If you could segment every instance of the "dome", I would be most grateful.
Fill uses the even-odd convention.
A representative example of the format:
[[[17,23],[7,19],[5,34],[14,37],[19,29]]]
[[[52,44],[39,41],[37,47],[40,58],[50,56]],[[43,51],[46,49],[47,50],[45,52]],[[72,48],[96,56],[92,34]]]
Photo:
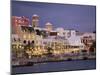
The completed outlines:
[[[44,25],[53,25],[49,22],[48,22]]]
[[[33,17],[40,17],[36,14],[33,14]]]

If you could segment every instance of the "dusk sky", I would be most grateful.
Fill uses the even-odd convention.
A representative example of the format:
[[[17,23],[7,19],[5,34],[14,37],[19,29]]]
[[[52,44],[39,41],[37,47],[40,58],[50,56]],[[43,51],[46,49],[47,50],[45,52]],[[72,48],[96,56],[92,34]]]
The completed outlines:
[[[79,5],[63,4],[47,3],[30,2],[13,1],[12,2],[12,16],[25,16],[29,18],[31,22],[32,16],[33,14],[37,14],[40,18],[39,21],[39,25],[40,27],[44,27],[46,22],[51,22],[55,28],[58,27],[63,27],[65,29],[75,29],[81,32],[91,32],[95,31],[96,21],[96,8],[95,6],[83,5]]]

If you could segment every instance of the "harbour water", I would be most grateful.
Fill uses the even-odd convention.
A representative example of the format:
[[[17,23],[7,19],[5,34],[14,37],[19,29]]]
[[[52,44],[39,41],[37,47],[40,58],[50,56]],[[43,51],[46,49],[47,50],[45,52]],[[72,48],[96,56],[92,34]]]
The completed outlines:
[[[12,73],[18,74],[29,73],[35,73],[48,72],[63,71],[69,71],[80,70],[84,70],[95,69],[96,67],[96,60],[94,59],[90,59],[92,60],[76,60],[68,61],[54,62],[39,63],[37,63],[32,66],[17,67],[12,67]]]

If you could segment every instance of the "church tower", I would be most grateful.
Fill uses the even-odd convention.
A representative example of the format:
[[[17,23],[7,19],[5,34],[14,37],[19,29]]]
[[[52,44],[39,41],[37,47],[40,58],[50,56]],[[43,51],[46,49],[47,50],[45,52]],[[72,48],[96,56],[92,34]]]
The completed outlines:
[[[35,14],[32,16],[32,27],[38,27],[39,25],[39,16]]]
[[[49,22],[48,21],[45,25],[45,27],[47,30],[48,31],[52,31],[53,29],[53,25]]]

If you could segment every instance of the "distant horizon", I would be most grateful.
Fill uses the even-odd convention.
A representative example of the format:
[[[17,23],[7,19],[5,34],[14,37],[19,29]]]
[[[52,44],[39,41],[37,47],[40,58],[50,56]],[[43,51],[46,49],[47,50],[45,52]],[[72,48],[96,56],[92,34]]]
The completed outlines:
[[[45,23],[49,22],[53,24],[54,28],[63,27],[61,28],[68,29],[74,29],[80,32],[96,32],[96,8],[95,6],[81,5],[65,4],[56,4],[50,3],[49,5],[49,3],[33,2],[17,1],[12,1],[12,16],[23,16],[28,17],[30,21],[30,26],[31,24],[32,16],[33,14],[37,14],[40,17],[39,22],[39,26],[43,28],[44,26],[45,28]]]

